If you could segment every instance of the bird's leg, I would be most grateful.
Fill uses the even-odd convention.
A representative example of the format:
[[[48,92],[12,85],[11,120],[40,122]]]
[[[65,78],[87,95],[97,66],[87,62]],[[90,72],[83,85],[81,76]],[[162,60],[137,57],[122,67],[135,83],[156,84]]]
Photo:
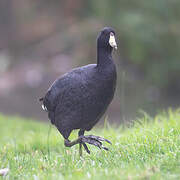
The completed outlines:
[[[81,142],[81,138],[79,138],[73,141],[68,140],[70,139],[64,139],[64,145],[67,147],[71,147],[75,145],[80,143]]]
[[[78,133],[78,137],[79,135],[78,139],[77,139],[73,141],[72,142],[67,139],[64,140],[64,143],[66,147],[71,147],[77,144],[79,144],[79,153],[81,157],[82,155],[82,144],[84,148],[85,148],[86,152],[90,154],[90,152],[86,144],[82,141],[82,137],[84,137],[84,130],[80,130]]]
[[[79,145],[79,155],[82,156],[82,142],[80,142]],[[84,130],[80,130],[78,133],[78,135],[79,137],[83,135],[84,135]]]
[[[101,149],[108,150],[108,148],[103,146],[102,143],[102,141],[105,141],[111,144],[113,144],[110,141],[104,138],[97,136],[91,135],[83,136],[85,135],[81,135],[78,137],[79,138],[73,141],[72,142],[67,139],[65,139],[64,143],[66,147],[71,147],[75,145],[75,144],[83,144],[81,145],[79,146],[81,146],[84,145],[83,146],[88,154],[89,152],[90,154],[90,152],[86,144],[84,143],[87,143],[95,146]],[[82,147],[80,147],[81,149],[80,151],[79,149],[80,153],[81,156],[82,154],[82,153],[81,150],[82,151]]]
[[[79,156],[83,157],[82,156],[82,143],[80,141],[79,146]]]

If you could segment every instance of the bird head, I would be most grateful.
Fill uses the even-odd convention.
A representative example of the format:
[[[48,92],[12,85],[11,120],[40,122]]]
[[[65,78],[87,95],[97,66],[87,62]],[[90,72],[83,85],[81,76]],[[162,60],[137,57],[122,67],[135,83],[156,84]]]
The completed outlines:
[[[113,48],[117,49],[117,44],[115,38],[115,31],[110,27],[105,27],[105,29],[104,27],[98,36],[97,41],[98,48],[108,49],[112,51]]]

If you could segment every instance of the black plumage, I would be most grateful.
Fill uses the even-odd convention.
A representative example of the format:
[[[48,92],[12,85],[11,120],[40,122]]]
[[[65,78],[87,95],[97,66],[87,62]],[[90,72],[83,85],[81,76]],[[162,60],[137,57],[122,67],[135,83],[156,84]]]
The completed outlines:
[[[107,148],[103,147],[101,141],[109,141],[103,138],[96,136],[84,136],[84,131],[89,131],[99,120],[106,110],[112,99],[114,95],[116,84],[116,70],[115,65],[112,58],[112,51],[113,47],[117,48],[114,36],[115,36],[115,31],[111,28],[107,27],[102,30],[98,36],[97,41],[97,64],[90,64],[82,67],[76,68],[60,77],[56,80],[48,90],[45,96],[41,99],[43,102],[43,108],[48,112],[48,116],[52,124],[54,124],[65,139],[65,145],[69,147],[79,143],[80,145],[80,154],[82,153],[81,146],[82,144],[88,153],[90,152],[87,147],[85,143],[93,144],[94,145],[107,150]],[[68,138],[72,130],[80,128],[79,134],[79,138],[71,143]]]

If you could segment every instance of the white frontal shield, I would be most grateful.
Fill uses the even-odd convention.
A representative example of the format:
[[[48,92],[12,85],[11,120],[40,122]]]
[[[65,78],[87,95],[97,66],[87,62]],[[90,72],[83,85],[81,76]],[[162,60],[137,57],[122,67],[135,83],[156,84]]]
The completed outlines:
[[[110,46],[116,49],[117,49],[117,46],[115,38],[114,33],[111,32],[110,35],[109,42]]]

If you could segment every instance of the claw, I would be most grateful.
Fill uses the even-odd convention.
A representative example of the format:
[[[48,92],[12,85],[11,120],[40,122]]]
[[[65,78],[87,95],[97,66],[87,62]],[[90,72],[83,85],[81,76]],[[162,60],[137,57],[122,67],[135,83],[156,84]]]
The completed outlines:
[[[99,148],[99,149],[103,149],[108,151],[109,150],[108,148],[103,146],[101,141],[105,141],[111,144],[112,144],[110,141],[104,138],[97,136],[92,135],[88,135],[86,136],[80,136],[81,140],[81,142],[83,145],[86,151],[86,152],[90,154],[90,152],[86,144],[85,143],[91,144]]]
[[[96,140],[101,141],[105,141],[110,144],[112,145],[111,141],[108,140],[102,137],[91,135],[85,137],[89,137]]]
[[[98,141],[94,141],[92,144],[99,148],[100,149],[101,149],[102,143]]]
[[[113,144],[110,141],[104,138],[97,136],[90,135],[86,136],[83,135],[79,136],[79,138],[73,141],[72,142],[67,139],[64,139],[64,143],[66,147],[71,147],[77,144],[80,144],[79,149],[79,153],[81,157],[82,155],[82,150],[81,146],[83,145],[83,146],[88,154],[90,154],[90,152],[86,144],[86,143],[91,144],[99,148],[100,149],[108,150],[108,148],[103,146],[101,141],[105,141],[111,144]]]
[[[90,137],[85,136],[83,137],[82,138],[82,142],[85,143],[91,144],[96,146],[100,148],[102,145],[103,144],[99,141],[95,139],[90,138]]]
[[[83,146],[87,153],[90,154],[90,152],[86,144],[84,143],[82,143]]]
[[[106,147],[102,146],[103,149],[107,151],[108,151],[110,150]]]

